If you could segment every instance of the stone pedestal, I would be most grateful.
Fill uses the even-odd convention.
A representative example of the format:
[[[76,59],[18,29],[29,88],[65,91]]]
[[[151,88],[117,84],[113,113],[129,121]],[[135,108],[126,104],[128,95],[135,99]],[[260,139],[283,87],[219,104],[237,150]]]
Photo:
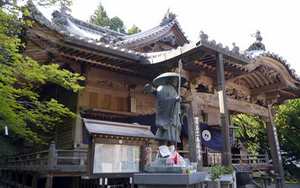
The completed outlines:
[[[206,172],[198,172],[190,174],[169,173],[147,173],[135,174],[133,178],[134,184],[138,186],[138,188],[196,188],[199,184],[203,183],[207,174]]]

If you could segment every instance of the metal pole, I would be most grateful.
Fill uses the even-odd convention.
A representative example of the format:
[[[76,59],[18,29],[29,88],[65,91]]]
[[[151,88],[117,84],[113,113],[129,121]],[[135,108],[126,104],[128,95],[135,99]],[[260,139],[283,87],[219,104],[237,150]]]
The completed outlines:
[[[223,150],[222,155],[222,164],[228,166],[232,164],[231,155],[230,135],[229,132],[230,132],[229,125],[229,118],[227,106],[227,101],[225,91],[225,82],[224,67],[224,63],[223,54],[219,53],[217,55],[217,75],[218,91],[219,103],[220,117],[220,121],[222,129],[222,133],[224,138]]]

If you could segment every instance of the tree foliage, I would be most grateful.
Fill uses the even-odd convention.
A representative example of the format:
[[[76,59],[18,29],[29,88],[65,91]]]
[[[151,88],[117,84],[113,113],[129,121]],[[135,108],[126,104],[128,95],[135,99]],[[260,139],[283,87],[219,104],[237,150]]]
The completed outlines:
[[[123,22],[120,18],[115,16],[116,17],[114,17],[110,19],[110,23],[109,25],[110,29],[114,30],[115,31],[122,32],[120,33],[125,33],[125,27]]]
[[[300,161],[300,105],[300,99],[293,99],[284,104],[280,105],[276,108],[277,114],[276,112],[275,121],[276,123],[280,142],[281,150],[283,150],[283,159],[286,169],[294,175],[300,177],[300,169],[297,165]]]
[[[266,134],[266,130],[264,122],[258,117],[245,114],[239,114],[232,117],[232,122],[237,128],[235,134],[236,132],[236,138],[244,144],[244,145],[251,154],[265,153],[267,151],[267,147],[266,141],[267,143]]]
[[[129,28],[127,33],[130,35],[135,34],[141,32],[141,29],[139,28],[135,25],[134,25],[130,28]]]
[[[29,1],[33,2],[41,6],[50,6],[52,5],[61,6],[59,7],[63,6],[67,7],[71,6],[72,2],[72,0],[17,0],[0,0],[0,7],[6,6],[10,6],[10,8],[19,9],[20,7],[17,3],[21,4],[23,3],[27,3]]]
[[[285,170],[290,173],[293,177],[300,177],[300,167],[299,169],[300,156],[300,99],[294,99],[290,100],[284,104],[278,105],[275,109],[276,113],[274,118],[277,129],[279,139],[280,147],[282,151],[282,156]],[[260,153],[269,150],[267,139],[267,131],[264,122],[260,118],[253,116],[242,114],[236,115],[232,118],[234,124],[238,127],[236,131],[236,135],[238,139],[242,142],[251,153]]]
[[[109,18],[108,14],[107,16],[107,13],[102,4],[99,4],[99,5],[92,16],[91,16],[89,21],[90,23],[104,27],[107,27],[112,30],[123,33],[126,33],[126,29],[124,23],[121,18],[120,18],[116,16],[112,18]],[[140,32],[140,30],[139,28],[135,26],[135,28],[131,29],[131,31],[128,30],[128,34],[132,34],[135,32]]]
[[[40,97],[41,87],[47,84],[51,83],[69,90],[76,92],[81,88],[77,81],[84,79],[79,74],[75,74],[61,68],[56,64],[42,65],[30,58],[25,56],[21,51],[25,46],[21,39],[23,34],[22,30],[27,22],[20,18],[21,10],[26,14],[24,7],[20,7],[15,4],[5,4],[6,7],[2,6],[0,10],[0,130],[3,130],[5,126],[8,126],[10,131],[18,137],[34,143],[45,143],[41,133],[48,133],[56,126],[61,124],[65,118],[74,117],[74,114],[66,107],[57,100],[53,98],[44,98]],[[44,3],[47,2],[43,0],[40,2]],[[50,0],[48,3],[55,2]]]
[[[110,25],[110,18],[108,17],[106,12],[102,4],[99,4],[99,5],[92,16],[90,18],[89,22],[96,25],[102,26],[106,27],[105,26],[109,27]]]

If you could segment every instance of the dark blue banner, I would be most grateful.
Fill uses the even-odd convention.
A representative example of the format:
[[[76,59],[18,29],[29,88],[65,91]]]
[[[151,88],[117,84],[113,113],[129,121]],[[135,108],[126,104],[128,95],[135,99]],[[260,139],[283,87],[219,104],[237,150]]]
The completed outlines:
[[[214,150],[218,151],[222,151],[223,146],[224,138],[221,132],[221,129],[219,128],[213,128],[209,126],[206,124],[201,123],[200,126],[201,133],[200,131],[202,144],[207,147]]]

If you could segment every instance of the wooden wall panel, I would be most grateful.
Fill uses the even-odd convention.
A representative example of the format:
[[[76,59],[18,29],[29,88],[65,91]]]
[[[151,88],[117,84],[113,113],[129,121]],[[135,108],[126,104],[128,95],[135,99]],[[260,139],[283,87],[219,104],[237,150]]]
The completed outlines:
[[[228,105],[228,109],[231,111],[237,112],[250,114],[253,115],[257,115],[265,117],[268,117],[268,111],[265,107],[255,104],[244,101],[233,99],[228,97],[227,100]],[[200,107],[200,109],[209,109],[208,107],[214,108],[218,109],[219,107],[218,96],[214,94],[202,93],[197,93],[196,97],[192,100],[195,100],[192,102],[196,102]]]
[[[149,95],[141,94],[137,94],[136,97],[136,111],[139,113],[146,114],[150,114],[155,112],[155,98],[153,96]]]
[[[69,123],[67,123],[63,125],[56,128],[56,145],[58,149],[69,149],[73,147],[73,132],[72,125]]]
[[[80,93],[79,106],[85,108],[96,108],[117,111],[124,111],[128,112],[133,109],[138,113],[154,113],[154,97],[149,94],[145,94],[143,90],[144,85],[147,81],[117,73],[102,70],[95,68],[89,68],[88,70],[85,89]],[[134,97],[135,103],[130,102],[130,97]],[[130,104],[136,105],[135,108],[130,108]]]
[[[89,106],[92,108],[97,108],[98,107],[97,102],[98,104],[98,93],[94,92],[90,92],[88,93],[89,95]]]

